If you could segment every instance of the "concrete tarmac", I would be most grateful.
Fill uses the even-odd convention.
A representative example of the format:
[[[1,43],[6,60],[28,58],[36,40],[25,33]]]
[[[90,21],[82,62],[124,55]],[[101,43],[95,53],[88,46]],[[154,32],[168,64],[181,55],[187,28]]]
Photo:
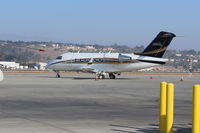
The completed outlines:
[[[151,133],[159,132],[158,128],[159,102],[159,85],[161,81],[165,81],[175,83],[175,128],[191,128],[192,90],[192,85],[200,83],[200,78],[189,75],[184,77],[184,81],[180,82],[181,76],[169,76],[154,75],[150,78],[151,75],[145,76],[129,75],[127,76],[123,75],[114,80],[107,79],[101,80],[94,80],[95,75],[89,74],[62,75],[62,78],[58,79],[51,73],[35,74],[25,73],[4,73],[4,81],[0,82],[0,131],[6,133],[140,133]]]

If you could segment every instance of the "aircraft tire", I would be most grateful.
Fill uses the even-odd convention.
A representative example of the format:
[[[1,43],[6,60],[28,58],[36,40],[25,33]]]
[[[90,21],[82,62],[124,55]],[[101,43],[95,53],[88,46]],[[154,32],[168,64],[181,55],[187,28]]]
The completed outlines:
[[[115,79],[116,77],[114,74],[110,73],[109,76],[110,79]]]

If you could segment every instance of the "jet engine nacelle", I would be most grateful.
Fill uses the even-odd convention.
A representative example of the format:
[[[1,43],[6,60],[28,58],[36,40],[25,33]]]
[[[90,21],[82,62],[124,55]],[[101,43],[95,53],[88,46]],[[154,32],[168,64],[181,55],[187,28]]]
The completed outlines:
[[[119,60],[119,62],[124,62],[131,61],[133,59],[129,56],[124,55],[120,54],[119,54],[118,58]]]

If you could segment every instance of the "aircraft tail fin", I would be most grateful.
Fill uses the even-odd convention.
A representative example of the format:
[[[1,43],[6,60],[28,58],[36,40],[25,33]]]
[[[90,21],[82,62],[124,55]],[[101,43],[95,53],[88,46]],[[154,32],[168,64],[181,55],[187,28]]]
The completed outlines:
[[[167,48],[174,37],[176,37],[176,35],[172,33],[163,31],[161,31],[151,43],[146,47],[142,53],[135,53],[139,55],[154,57],[161,58],[162,58],[162,57],[164,54]]]

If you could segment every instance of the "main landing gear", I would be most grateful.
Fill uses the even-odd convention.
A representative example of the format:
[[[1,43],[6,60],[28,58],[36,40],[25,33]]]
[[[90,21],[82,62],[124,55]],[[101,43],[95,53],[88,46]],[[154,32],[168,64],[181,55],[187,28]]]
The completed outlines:
[[[105,74],[99,73],[96,74],[96,79],[105,79]],[[109,78],[111,79],[115,79],[116,77],[114,73],[109,73]]]
[[[109,73],[109,78],[111,79],[115,79],[116,77],[113,73]]]
[[[105,75],[101,74],[97,74],[96,77],[96,79],[105,79]]]

